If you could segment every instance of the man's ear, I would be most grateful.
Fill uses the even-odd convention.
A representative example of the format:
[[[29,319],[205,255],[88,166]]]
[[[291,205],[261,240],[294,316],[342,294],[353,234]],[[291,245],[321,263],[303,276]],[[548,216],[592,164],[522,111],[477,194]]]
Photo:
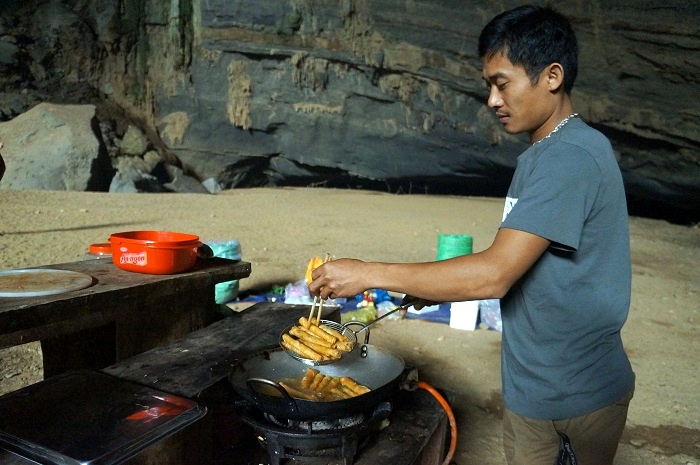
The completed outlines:
[[[563,86],[564,78],[564,70],[561,64],[555,62],[549,65],[546,70],[546,77],[549,89],[552,93],[556,91]]]

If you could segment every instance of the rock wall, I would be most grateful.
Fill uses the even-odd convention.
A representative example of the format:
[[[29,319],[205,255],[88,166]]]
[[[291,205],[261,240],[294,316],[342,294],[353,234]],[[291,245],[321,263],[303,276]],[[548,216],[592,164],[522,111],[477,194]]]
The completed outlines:
[[[475,43],[482,27],[494,14],[521,3],[456,0],[330,0],[179,0],[65,1],[49,0],[26,3],[13,19],[3,18],[0,46],[0,75],[6,80],[0,106],[6,119],[32,104],[29,97],[18,97],[18,89],[39,100],[61,96],[65,100],[93,98],[114,101],[143,128],[166,159],[174,159],[198,179],[216,178],[223,188],[269,185],[321,185],[408,193],[504,195],[517,156],[526,146],[523,138],[506,135],[487,105]],[[700,6],[695,2],[669,0],[661,6],[651,0],[553,2],[554,6],[571,18],[581,43],[580,73],[572,97],[581,116],[612,139],[624,175],[632,213],[689,223],[700,221],[700,111],[696,99],[700,62]],[[26,34],[16,33],[24,23]]]

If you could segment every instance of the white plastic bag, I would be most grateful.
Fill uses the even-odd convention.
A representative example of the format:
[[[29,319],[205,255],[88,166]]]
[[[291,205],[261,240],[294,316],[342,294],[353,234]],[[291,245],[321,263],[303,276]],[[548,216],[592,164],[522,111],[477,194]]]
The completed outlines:
[[[500,306],[500,300],[498,299],[479,300],[479,311],[481,322],[487,325],[490,329],[502,332],[502,326]]]

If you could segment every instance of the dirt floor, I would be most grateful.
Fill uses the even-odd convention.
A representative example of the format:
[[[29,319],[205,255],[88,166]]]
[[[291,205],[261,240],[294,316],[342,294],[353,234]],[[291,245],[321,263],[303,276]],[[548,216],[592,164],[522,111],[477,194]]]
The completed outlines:
[[[489,246],[501,218],[503,200],[495,199],[396,195],[349,190],[297,189],[232,190],[218,195],[176,194],[107,194],[103,193],[0,191],[0,271],[81,260],[90,243],[106,241],[112,232],[148,229],[168,230],[198,234],[203,241],[239,239],[244,260],[252,263],[252,276],[240,282],[241,293],[263,290],[302,279],[309,259],[317,255],[349,256],[363,259],[401,262],[433,260],[435,256],[438,233],[460,233],[473,235],[475,252]],[[700,274],[700,229],[635,217],[630,219],[633,273],[632,308],[622,335],[637,376],[636,394],[631,405],[628,422],[615,463],[621,465],[700,465]],[[421,379],[456,394],[455,410],[459,434],[454,464],[502,465],[504,461],[501,442],[500,333],[486,330],[463,331],[444,324],[415,320],[383,320],[372,333],[372,343],[387,347],[418,367]],[[0,350],[0,395],[42,379],[41,350],[35,342],[20,347]]]

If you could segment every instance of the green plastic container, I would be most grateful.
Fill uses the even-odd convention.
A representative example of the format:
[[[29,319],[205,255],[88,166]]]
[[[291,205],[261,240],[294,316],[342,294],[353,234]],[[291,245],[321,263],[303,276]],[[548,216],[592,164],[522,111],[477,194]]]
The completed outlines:
[[[472,236],[457,234],[439,234],[438,237],[436,260],[444,260],[472,253],[472,249],[473,241]]]

